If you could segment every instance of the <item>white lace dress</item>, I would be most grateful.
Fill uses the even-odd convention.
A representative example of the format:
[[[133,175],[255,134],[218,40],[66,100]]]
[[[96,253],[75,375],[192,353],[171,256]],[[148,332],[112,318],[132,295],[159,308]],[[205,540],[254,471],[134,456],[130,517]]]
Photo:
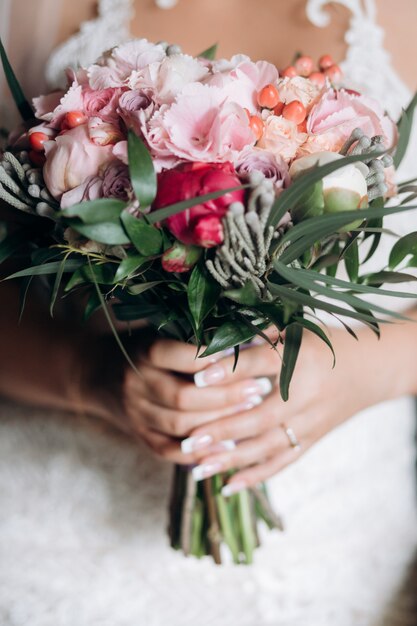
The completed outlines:
[[[168,547],[165,529],[171,467],[153,459],[147,450],[71,417],[27,409],[3,402],[0,406],[0,625],[10,626],[212,626],[375,626],[401,578],[416,542],[417,519],[414,496],[415,424],[413,399],[405,398],[364,411],[330,434],[294,464],[269,481],[273,503],[285,519],[286,533],[266,533],[252,567],[214,566],[210,560],[186,559]],[[359,85],[366,83],[374,62],[380,69],[381,31],[375,26],[372,3],[367,1],[364,13],[359,2],[346,2],[353,11],[352,29],[348,34],[351,47],[344,67]],[[376,94],[396,93],[398,98],[388,104],[395,115],[410,95],[389,68],[384,79],[371,86]],[[373,36],[374,51],[364,72],[351,72],[363,41],[360,28]],[[318,1],[308,3],[311,18],[318,23],[325,18]],[[410,214],[395,222],[396,231],[414,230]],[[130,2],[119,0],[126,8]],[[392,83],[389,91],[384,80]],[[58,57],[52,58],[51,69]]]

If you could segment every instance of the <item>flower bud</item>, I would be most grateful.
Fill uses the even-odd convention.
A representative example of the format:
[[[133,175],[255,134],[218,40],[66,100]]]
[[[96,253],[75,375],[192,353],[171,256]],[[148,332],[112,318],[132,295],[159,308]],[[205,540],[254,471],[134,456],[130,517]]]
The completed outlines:
[[[171,273],[175,272],[180,273],[187,272],[192,269],[199,259],[202,253],[202,249],[195,246],[189,246],[176,241],[171,248],[165,251],[162,257],[162,266],[164,270]]]

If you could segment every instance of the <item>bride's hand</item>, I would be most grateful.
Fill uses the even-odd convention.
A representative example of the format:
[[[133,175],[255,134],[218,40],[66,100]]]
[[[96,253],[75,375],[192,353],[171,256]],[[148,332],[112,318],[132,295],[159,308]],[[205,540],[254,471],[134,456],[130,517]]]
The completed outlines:
[[[388,352],[384,357],[384,346],[365,328],[357,342],[343,330],[333,330],[331,337],[336,354],[336,366],[332,370],[332,356],[330,350],[320,339],[308,332],[304,333],[302,346],[290,390],[290,397],[287,403],[283,401],[276,386],[263,403],[247,412],[221,418],[199,427],[191,433],[191,437],[185,444],[185,450],[191,449],[194,441],[207,441],[212,445],[224,440],[233,440],[237,442],[234,450],[212,454],[208,449],[200,460],[198,468],[194,470],[198,479],[231,469],[240,469],[229,481],[228,494],[265,480],[295,460],[328,432],[362,409],[401,394],[403,390],[398,376],[393,376],[388,361],[392,358]],[[233,358],[226,358],[196,375],[197,384],[206,384],[213,380],[223,383],[226,390],[232,381],[249,377],[268,376],[276,380],[281,364],[281,356],[265,344],[242,351],[236,372],[232,374]]]
[[[215,367],[216,358],[196,359],[196,347],[176,341],[150,338],[150,330],[140,332],[129,349],[136,366],[137,372],[126,363],[112,337],[100,338],[96,350],[91,350],[93,362],[87,365],[88,374],[84,376],[83,395],[92,401],[85,408],[96,415],[105,419],[131,436],[143,439],[155,453],[167,460],[180,463],[193,463],[201,457],[200,446],[212,452],[229,449],[233,442],[218,441],[213,447],[205,448],[206,439],[195,442],[187,454],[181,453],[181,441],[189,436],[192,431],[201,426],[231,415],[244,414],[262,401],[262,396],[272,388],[267,378],[255,379],[249,374],[234,378],[226,385],[217,385],[199,389],[194,383],[193,376],[205,368],[208,373],[210,367]]]

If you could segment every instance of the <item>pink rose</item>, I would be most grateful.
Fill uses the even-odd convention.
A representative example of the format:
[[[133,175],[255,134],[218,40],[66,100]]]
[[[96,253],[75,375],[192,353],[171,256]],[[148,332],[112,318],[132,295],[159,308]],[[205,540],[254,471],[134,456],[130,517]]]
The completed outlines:
[[[217,164],[193,163],[184,165],[161,173],[158,177],[158,192],[153,206],[153,210],[184,200],[189,199],[212,192],[235,187],[241,184],[231,163]],[[232,191],[219,198],[193,207],[170,217],[165,222],[167,227],[178,240],[186,244],[210,248],[223,242],[223,232],[221,220],[232,202],[244,202],[244,190]]]
[[[122,89],[115,89],[109,88],[101,90],[93,90],[88,88],[83,91],[83,109],[87,116],[92,117],[99,117],[104,121],[109,123],[118,124],[119,120],[119,116],[117,111],[120,97],[122,93]]]
[[[278,189],[289,185],[290,179],[287,164],[279,154],[276,155],[266,150],[256,147],[246,147],[238,156],[235,165],[239,176],[246,176],[254,171],[259,171],[263,173],[265,177],[273,182]]]
[[[263,135],[256,146],[262,148],[283,159],[287,162],[294,158],[297,153],[299,146],[305,142],[306,134],[298,131],[297,124],[280,116],[271,115],[265,121],[265,126]]]
[[[142,120],[146,123],[151,117],[154,111],[155,106],[150,96],[147,91],[137,90],[127,90],[120,97],[118,105],[118,113],[128,128],[133,130],[138,135],[142,135],[141,128]]]
[[[387,148],[393,146],[396,140],[396,127],[394,123],[375,100],[363,95],[343,90],[337,91],[330,88],[313,107],[307,120],[307,126],[308,138],[306,143],[302,148],[301,153],[306,154],[324,150],[339,151],[354,129],[359,128],[370,137],[381,134],[384,138]]]
[[[45,142],[46,161],[43,172],[46,184],[50,192],[56,199],[60,199],[63,193],[80,185],[90,176],[98,175],[101,167],[112,159],[112,146],[97,146],[90,140],[86,125],[82,125],[58,135],[54,141]]]

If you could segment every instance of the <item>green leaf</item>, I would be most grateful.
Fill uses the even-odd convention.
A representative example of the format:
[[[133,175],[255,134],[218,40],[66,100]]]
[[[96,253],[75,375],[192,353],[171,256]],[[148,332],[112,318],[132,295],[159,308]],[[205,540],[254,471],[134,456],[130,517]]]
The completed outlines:
[[[149,318],[153,316],[161,313],[161,306],[138,302],[137,304],[116,304],[112,307],[114,311],[116,318],[121,321],[131,321]]]
[[[299,322],[305,329],[311,332],[317,336],[328,346],[332,353],[333,357],[333,367],[335,366],[336,360],[336,356],[331,342],[328,337],[324,331],[321,327],[310,320],[302,317],[296,317],[295,320]]]
[[[365,285],[380,285],[386,283],[399,283],[415,281],[417,280],[415,276],[404,272],[400,272],[380,271],[382,272],[372,273],[368,274],[361,277],[362,283]],[[392,292],[397,296],[401,293],[399,292]],[[378,289],[379,293],[383,293],[382,290]]]
[[[88,239],[108,245],[122,245],[129,244],[130,241],[120,223],[110,222],[104,222],[97,224],[84,224],[71,219],[70,225],[72,228]]]
[[[101,302],[95,290],[90,296],[88,300],[84,311],[83,320],[88,321],[91,317],[97,310],[101,308]]]
[[[279,241],[276,253],[283,262],[288,264],[297,259],[316,242],[336,232],[341,228],[352,221],[352,211],[345,211],[337,214],[328,214],[308,219],[298,224],[288,231]],[[377,218],[410,210],[417,208],[416,206],[397,206],[391,207],[360,209],[360,214],[363,219]]]
[[[177,214],[187,209],[224,196],[230,193],[248,188],[248,184],[238,186],[213,192],[182,201],[162,208],[152,212],[146,216],[149,223],[154,224],[162,221],[173,215]]]
[[[198,53],[197,58],[204,58],[208,60],[214,60],[216,57],[218,46],[218,44],[216,43],[199,54]]]
[[[162,250],[162,246],[163,242],[161,232],[158,228],[145,223],[142,219],[136,217],[125,210],[120,217],[125,230],[129,237],[129,239],[133,244],[140,254],[146,257],[153,256],[160,254]]]
[[[346,270],[350,280],[354,283],[356,283],[358,279],[359,267],[359,255],[357,239],[355,239],[351,244],[347,246],[344,255],[344,259]]]
[[[25,96],[12,68],[3,45],[1,38],[0,39],[0,56],[6,78],[15,103],[24,121],[28,121],[34,118],[34,113],[26,97]]]
[[[389,258],[389,267],[391,270],[398,266],[409,254],[413,256],[417,255],[417,231],[409,233],[398,240],[394,245],[391,251]]]
[[[155,198],[157,189],[157,178],[152,158],[147,148],[142,140],[130,130],[128,136],[128,159],[130,176],[133,189],[137,199],[139,200],[141,210],[143,210],[151,205]]]
[[[276,227],[279,222],[285,214],[293,209],[302,198],[305,193],[316,183],[320,181],[329,174],[349,164],[373,158],[378,154],[383,154],[381,153],[358,155],[345,157],[321,166],[315,166],[310,171],[298,176],[291,186],[282,192],[274,203],[269,217],[268,224]],[[352,211],[350,215],[352,219]]]
[[[94,264],[90,262],[88,265],[86,264],[75,272],[65,287],[65,291],[68,292],[75,287],[83,284],[96,282],[100,284],[112,285],[114,282],[114,273],[113,268],[108,264]]]
[[[251,340],[256,335],[256,331],[252,329],[244,322],[240,320],[236,320],[226,322],[216,330],[208,346],[204,352],[199,358],[206,357],[235,346],[240,345]]]
[[[394,165],[395,169],[398,169],[406,153],[408,146],[413,124],[414,111],[417,104],[417,93],[416,93],[406,109],[404,110],[398,123],[398,129],[399,135],[394,157]]]
[[[220,286],[209,276],[205,270],[204,265],[198,264],[194,267],[189,280],[187,292],[189,306],[197,329],[199,329],[203,321],[214,307],[220,295]]]
[[[132,275],[143,265],[149,260],[145,257],[141,256],[137,254],[133,254],[126,257],[120,264],[116,272],[114,279],[115,282],[119,282]]]
[[[163,283],[165,281],[151,281],[149,282],[140,283],[130,286],[129,285],[128,291],[130,294],[135,295],[139,295],[152,288]]]
[[[370,311],[373,310],[398,319],[406,319],[404,316],[394,311],[392,311],[371,302],[364,301],[357,297],[347,292],[340,291],[319,285],[317,280],[309,274],[303,274],[302,271],[290,268],[277,261],[274,264],[275,270],[285,279],[301,288],[309,291],[311,290],[327,298],[339,300],[351,307],[357,311],[365,311],[371,315]]]
[[[280,297],[283,302],[288,301],[292,302],[301,306],[305,306],[314,309],[320,309],[332,314],[341,315],[363,322],[374,322],[374,316],[357,312],[357,311],[344,308],[332,303],[327,302],[311,296],[308,294],[273,283],[269,283],[269,288],[272,293]],[[385,322],[385,320],[376,320],[378,321]]]
[[[27,268],[14,273],[6,278],[5,280],[8,280],[28,276],[37,276],[44,275],[55,274],[60,271],[61,261],[55,261],[57,262],[52,262]],[[64,272],[72,272],[76,270],[83,265],[84,261],[80,259],[69,259],[66,263]]]
[[[62,280],[65,268],[65,265],[68,259],[65,256],[61,262],[60,266],[56,275],[52,292],[50,304],[50,316],[53,317],[54,308],[56,300]]]
[[[242,288],[236,289],[231,289],[224,292],[224,296],[240,304],[247,306],[254,306],[261,302],[256,291],[252,283],[249,280]]]
[[[61,211],[60,215],[64,217],[79,217],[84,224],[99,224],[105,222],[111,222],[118,223],[122,210],[126,207],[126,203],[119,200],[104,198],[91,201],[75,204]]]
[[[299,323],[291,323],[286,327],[285,332],[283,357],[280,375],[280,390],[281,396],[284,401],[287,401],[289,397],[289,387],[293,374],[301,345],[303,330],[303,326]]]

